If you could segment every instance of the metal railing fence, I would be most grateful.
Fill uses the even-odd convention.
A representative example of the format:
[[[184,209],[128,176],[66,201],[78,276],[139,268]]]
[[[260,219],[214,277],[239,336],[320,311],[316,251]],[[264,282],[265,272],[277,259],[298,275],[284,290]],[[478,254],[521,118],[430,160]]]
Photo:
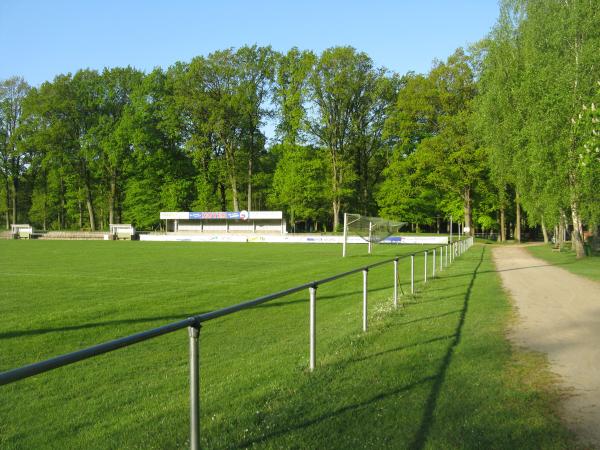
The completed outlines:
[[[415,293],[414,258],[419,252],[392,258],[304,284],[210,312],[197,315],[159,327],[92,346],[87,348],[34,363],[0,373],[0,386],[9,384],[33,376],[144,341],[188,327],[189,334],[190,396],[190,445],[193,450],[199,449],[200,435],[200,364],[199,343],[200,331],[202,323],[308,289],[309,293],[309,334],[310,338],[309,361],[309,370],[314,371],[316,360],[316,294],[318,286],[361,272],[363,276],[362,328],[366,333],[368,326],[368,273],[371,269],[391,263],[394,267],[393,303],[396,308],[398,304],[398,260],[411,257],[411,294]],[[473,245],[473,238],[469,237],[437,248],[440,262],[439,270],[443,270],[442,253],[446,249],[446,267]],[[432,278],[435,278],[436,249],[429,249],[424,252],[424,283],[426,283],[428,270],[427,257],[429,251],[433,251],[432,268]]]

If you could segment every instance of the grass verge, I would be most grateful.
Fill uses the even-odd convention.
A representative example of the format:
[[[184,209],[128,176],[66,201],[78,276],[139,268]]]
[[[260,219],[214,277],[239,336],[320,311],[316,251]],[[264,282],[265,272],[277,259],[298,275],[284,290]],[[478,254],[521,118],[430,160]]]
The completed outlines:
[[[573,273],[596,281],[600,281],[600,255],[589,256],[582,259],[577,259],[574,251],[571,250],[553,251],[551,245],[537,245],[535,246],[528,246],[527,249],[532,255],[536,257],[563,268]]]
[[[317,369],[308,374],[308,295],[296,295],[205,324],[201,333],[202,446],[209,448],[574,448],[574,442],[553,413],[557,396],[535,356],[515,352],[504,336],[511,311],[485,246],[476,246],[427,284],[418,283],[418,296],[403,296],[403,306],[395,311],[391,304],[391,266],[369,271],[369,332],[361,332],[361,274],[317,289]],[[159,243],[6,242],[0,264],[0,371],[161,324],[375,261],[398,251],[415,251],[409,247],[376,247],[379,256],[339,259],[339,246],[253,245]],[[0,448],[182,448],[188,445],[187,333],[182,331],[0,388]],[[399,264],[403,291],[408,292],[409,259]],[[420,256],[415,263],[417,280],[423,280],[423,260]]]

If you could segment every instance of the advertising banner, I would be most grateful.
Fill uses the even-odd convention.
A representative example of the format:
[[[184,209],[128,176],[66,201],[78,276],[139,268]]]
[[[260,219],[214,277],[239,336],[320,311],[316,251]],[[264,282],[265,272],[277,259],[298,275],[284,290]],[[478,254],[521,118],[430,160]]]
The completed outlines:
[[[233,212],[160,212],[160,219],[165,220],[248,220],[250,213],[244,210],[243,211]],[[281,217],[281,212],[279,212],[279,217]]]

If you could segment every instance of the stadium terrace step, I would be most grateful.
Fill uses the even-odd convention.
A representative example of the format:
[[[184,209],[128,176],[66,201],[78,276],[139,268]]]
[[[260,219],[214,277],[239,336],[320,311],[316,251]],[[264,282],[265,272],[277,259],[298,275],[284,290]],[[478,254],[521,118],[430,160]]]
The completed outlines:
[[[106,233],[102,231],[97,232],[83,231],[50,231],[45,233],[41,233],[35,237],[41,240],[103,240]]]

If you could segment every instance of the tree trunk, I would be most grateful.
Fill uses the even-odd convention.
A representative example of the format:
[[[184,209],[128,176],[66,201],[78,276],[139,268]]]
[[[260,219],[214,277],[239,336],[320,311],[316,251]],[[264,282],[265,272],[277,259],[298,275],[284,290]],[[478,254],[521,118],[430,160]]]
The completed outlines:
[[[5,183],[5,194],[6,205],[5,203],[6,209],[5,217],[6,221],[6,229],[10,229],[10,188],[8,178],[6,178]]]
[[[11,187],[12,193],[11,197],[12,203],[12,222],[13,224],[17,223],[17,198],[18,184],[18,180],[14,177],[13,176],[12,181]]]
[[[233,146],[233,143],[229,142],[225,146],[225,151],[229,180],[231,185],[233,206],[233,211],[239,211],[238,190],[237,184],[236,163],[235,154]]]
[[[559,247],[563,245],[565,241],[565,229],[566,221],[564,212],[561,209],[560,216],[560,217],[558,229],[558,239]]]
[[[515,205],[516,211],[515,228],[514,237],[515,241],[520,243],[521,241],[521,212],[519,194],[517,191],[515,194]]]
[[[109,224],[116,224],[115,217],[115,208],[116,188],[117,180],[116,171],[112,171],[110,182],[109,197]]]
[[[233,206],[233,211],[239,211],[238,193],[237,186],[237,180],[235,176],[232,176],[231,179],[232,194]]]
[[[541,224],[544,241],[545,244],[548,244],[549,240],[548,236],[548,232],[544,222],[543,216],[542,215]]]
[[[334,232],[340,231],[338,230],[339,224],[339,218],[340,204],[340,200],[336,198],[334,198],[332,203],[333,213],[333,228]]]
[[[252,175],[253,171],[252,154],[251,154],[248,160],[248,179],[247,200],[247,210],[250,211],[252,210]]]
[[[583,240],[583,228],[581,219],[579,214],[578,205],[576,201],[572,200],[571,204],[572,220],[573,226],[573,230],[571,238],[572,246],[576,253],[576,258],[579,259],[586,257],[585,250]]]
[[[464,227],[468,227],[468,234],[473,236],[474,232],[472,225],[472,213],[471,192],[470,187],[464,188],[463,195],[464,217]]]
[[[79,220],[79,229],[82,230],[83,228],[83,211],[81,199],[79,197],[78,202]]]
[[[226,212],[227,208],[226,193],[226,188],[224,184],[223,183],[219,183],[220,200],[221,206],[221,210]]]
[[[92,200],[91,189],[88,183],[86,183],[85,193],[86,197],[86,207],[87,207],[91,231],[95,231],[96,230],[95,221],[95,216],[93,204]]]
[[[48,190],[47,175],[44,171],[43,175],[44,191],[43,216],[43,231],[47,231],[47,216],[48,194]]]
[[[593,230],[592,244],[593,250],[596,251],[600,250],[600,225],[596,225],[595,227],[591,227],[594,231]]]
[[[504,206],[503,205],[500,209],[500,241],[502,242],[506,242],[507,238],[506,237],[506,214]]]
[[[65,206],[66,202],[65,197],[65,193],[64,180],[61,175],[60,182],[60,190],[59,194],[60,200],[59,205],[59,229],[66,229],[66,221]]]

